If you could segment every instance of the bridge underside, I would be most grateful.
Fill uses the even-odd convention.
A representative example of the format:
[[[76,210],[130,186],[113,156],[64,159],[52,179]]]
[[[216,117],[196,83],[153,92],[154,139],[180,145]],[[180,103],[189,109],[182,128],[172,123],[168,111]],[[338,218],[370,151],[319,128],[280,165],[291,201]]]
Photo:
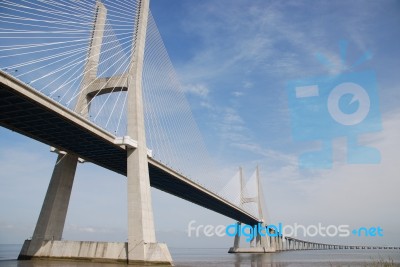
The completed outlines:
[[[41,95],[28,86],[10,77],[4,73],[0,73],[0,126],[4,127],[59,149],[76,155],[83,159],[123,175],[127,174],[126,157],[126,150],[118,145],[113,144],[114,136],[102,130],[90,122],[79,117],[74,113],[48,98]],[[257,223],[257,219],[249,214],[237,209],[228,202],[217,195],[198,185],[153,159],[149,157],[149,169],[151,186],[158,189],[194,203],[246,224],[253,225]]]

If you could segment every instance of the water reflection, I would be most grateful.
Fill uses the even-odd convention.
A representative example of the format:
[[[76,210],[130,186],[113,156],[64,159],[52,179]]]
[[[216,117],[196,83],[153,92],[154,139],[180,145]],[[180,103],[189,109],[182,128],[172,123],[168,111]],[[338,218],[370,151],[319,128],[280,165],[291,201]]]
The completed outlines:
[[[273,255],[269,254],[235,254],[235,262],[234,266],[237,267],[249,266],[254,267],[270,266],[273,267],[282,267],[289,266],[285,263],[279,262],[274,262]]]
[[[318,251],[290,251],[275,253],[232,254],[228,254],[226,249],[217,249],[213,248],[201,249],[176,248],[171,250],[174,260],[174,265],[178,267],[207,267],[211,266],[220,267],[262,267],[266,266],[275,267],[307,267],[311,266],[316,267],[327,266],[325,267],[338,266],[400,266],[400,250],[350,250]],[[124,264],[87,262],[48,260],[19,261],[13,260],[4,260],[15,258],[19,251],[15,250],[14,257],[6,256],[11,254],[4,249],[2,250],[8,253],[0,253],[0,267],[116,267],[127,266]],[[384,265],[385,262],[390,265]]]

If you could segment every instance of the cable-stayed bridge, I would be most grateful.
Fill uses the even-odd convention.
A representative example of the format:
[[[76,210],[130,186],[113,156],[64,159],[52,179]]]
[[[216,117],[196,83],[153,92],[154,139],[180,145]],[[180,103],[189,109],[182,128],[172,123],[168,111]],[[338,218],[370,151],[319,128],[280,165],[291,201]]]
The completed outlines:
[[[216,194],[216,188],[221,188],[224,182],[217,174],[178,80],[149,9],[149,0],[90,0],[86,1],[70,0],[5,0],[0,3],[0,125],[51,146],[58,155],[49,186],[32,239],[26,241],[19,258],[50,257],[107,260],[134,262],[172,262],[167,246],[156,242],[150,191],[151,186],[249,225],[266,224],[261,186],[257,175],[257,197],[247,195],[242,176],[240,176],[240,190],[233,192],[228,187]],[[128,204],[128,243],[102,242],[77,242],[61,240],[71,191],[78,162],[90,162],[127,176]],[[257,237],[254,241],[255,251],[262,252],[279,250],[283,240]],[[238,237],[231,252],[239,252]],[[289,239],[300,244],[301,240]]]
[[[149,9],[149,2],[129,0],[111,1],[5,1],[1,3],[0,56],[1,63],[0,82],[0,125],[50,145],[58,155],[51,180],[32,240],[26,241],[20,255],[21,259],[43,256],[66,257],[65,250],[69,248],[69,257],[86,258],[101,258],[132,262],[172,262],[167,245],[156,243],[150,193],[150,186],[154,187],[252,226],[261,220],[255,215],[197,181],[214,180],[211,161],[169,58]],[[87,252],[82,254],[71,252],[85,244],[61,240],[77,162],[91,162],[128,177],[128,243],[105,243],[93,242],[86,246]]]

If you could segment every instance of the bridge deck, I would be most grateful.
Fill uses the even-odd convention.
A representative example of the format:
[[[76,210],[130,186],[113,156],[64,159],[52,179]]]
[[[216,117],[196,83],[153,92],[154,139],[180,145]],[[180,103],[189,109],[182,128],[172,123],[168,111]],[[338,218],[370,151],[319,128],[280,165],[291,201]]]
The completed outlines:
[[[123,175],[127,172],[125,149],[112,143],[116,137],[56,102],[9,75],[0,71],[0,126],[7,128],[64,151],[75,154],[86,160]],[[151,186],[189,201],[234,219],[250,225],[257,224],[257,218],[235,206],[223,198],[179,174],[152,158],[149,158],[149,169]]]

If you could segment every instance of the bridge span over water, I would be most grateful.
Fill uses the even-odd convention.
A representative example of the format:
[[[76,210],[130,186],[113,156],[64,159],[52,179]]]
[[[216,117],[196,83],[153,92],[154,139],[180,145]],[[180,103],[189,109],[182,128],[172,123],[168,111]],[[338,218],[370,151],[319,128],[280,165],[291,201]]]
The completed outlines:
[[[34,89],[0,70],[0,125],[14,131],[66,152],[74,154],[84,160],[98,165],[122,175],[127,176],[126,145],[135,145],[135,141],[131,144],[122,144],[121,140],[53,100],[39,93]],[[258,218],[204,187],[198,184],[160,162],[149,156],[148,164],[151,186],[158,189],[209,209],[233,219],[249,225],[254,225],[258,223]]]
[[[242,175],[240,179],[239,204],[225,198],[177,171],[175,166],[171,167],[154,158],[147,145],[142,84],[154,77],[142,78],[146,69],[144,63],[146,49],[155,49],[147,54],[150,58],[147,71],[153,76],[162,75],[165,79],[155,79],[152,92],[162,100],[166,106],[180,105],[172,95],[177,91],[171,68],[163,72],[161,67],[169,65],[167,53],[156,54],[164,48],[149,9],[149,0],[90,0],[85,1],[62,1],[56,4],[48,4],[54,1],[23,1],[19,3],[3,1],[8,11],[6,24],[7,32],[0,32],[18,37],[3,36],[0,40],[8,40],[0,45],[0,102],[0,126],[4,127],[53,147],[58,156],[36,227],[31,240],[26,240],[20,254],[20,259],[42,258],[62,258],[147,264],[152,263],[172,264],[172,259],[167,246],[156,241],[150,190],[150,186],[231,218],[240,224],[255,225],[259,223],[267,225],[261,206],[260,184],[257,170],[257,197],[245,197]],[[62,235],[74,178],[78,161],[90,162],[127,177],[128,215],[128,242],[102,242],[62,241]],[[240,235],[236,236],[231,252],[270,252],[295,249],[335,249],[339,246],[308,242],[288,237],[284,246],[282,236],[268,237],[258,234],[253,237],[251,249],[240,249]],[[113,134],[89,120],[96,98],[118,94],[109,119],[117,106],[126,117],[126,132]],[[50,96],[60,91],[75,107],[70,109],[40,92],[47,87]],[[245,209],[243,204],[251,202],[258,204],[258,215],[254,214]],[[186,149],[191,150],[191,140],[185,140]],[[160,112],[162,116],[170,116],[167,109]],[[18,77],[29,77],[30,82],[25,82]],[[123,102],[118,102],[120,94],[124,93]],[[178,122],[179,130],[187,125]],[[108,96],[96,117],[107,103]],[[165,60],[160,63],[151,56]],[[146,39],[154,41],[148,47]],[[183,157],[178,157],[178,161],[187,160]],[[122,120],[119,116],[118,127]],[[199,151],[189,151],[195,154]]]

